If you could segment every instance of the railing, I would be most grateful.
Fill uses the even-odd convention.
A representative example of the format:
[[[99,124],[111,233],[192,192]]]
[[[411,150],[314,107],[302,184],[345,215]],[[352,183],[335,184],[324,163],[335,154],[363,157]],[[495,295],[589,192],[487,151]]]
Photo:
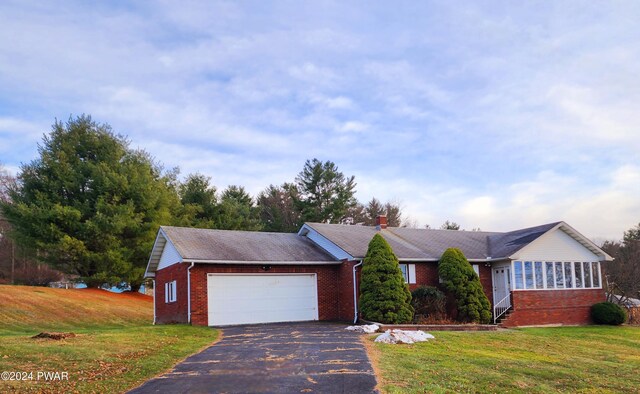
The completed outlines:
[[[501,300],[494,304],[493,310],[494,320],[494,324],[496,324],[498,319],[503,315],[510,309],[511,309],[511,294],[510,291],[508,295]]]

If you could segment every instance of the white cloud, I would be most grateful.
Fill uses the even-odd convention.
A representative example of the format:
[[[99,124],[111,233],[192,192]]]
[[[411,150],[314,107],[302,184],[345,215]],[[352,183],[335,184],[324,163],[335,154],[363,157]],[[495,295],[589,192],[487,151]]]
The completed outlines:
[[[419,3],[410,7],[376,4],[363,8],[342,2],[293,7],[286,3],[271,3],[267,6],[227,2],[154,3],[123,7],[106,3],[90,7],[77,3],[22,2],[0,4],[0,56],[11,60],[0,64],[0,160],[13,169],[37,155],[36,144],[55,118],[64,119],[71,114],[91,113],[95,120],[108,123],[169,166],[180,165],[185,173],[199,171],[211,175],[218,186],[240,183],[254,193],[271,183],[290,182],[308,157],[335,161],[346,174],[356,173],[359,199],[400,199],[410,217],[436,227],[448,219],[460,222],[464,227],[503,230],[564,219],[589,236],[616,237],[640,218],[639,177],[640,121],[637,65],[640,61],[640,8],[632,4],[557,4],[547,7],[521,2],[498,7],[473,3]]]
[[[360,133],[366,131],[369,127],[370,126],[365,123],[357,121],[348,121],[340,125],[340,126],[338,130],[341,132],[350,133]]]

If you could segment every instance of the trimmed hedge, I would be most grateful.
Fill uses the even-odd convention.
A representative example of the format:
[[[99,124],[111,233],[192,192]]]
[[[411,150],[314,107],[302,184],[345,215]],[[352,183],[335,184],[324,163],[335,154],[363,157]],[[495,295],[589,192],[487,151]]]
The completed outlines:
[[[443,287],[455,297],[458,314],[457,317],[458,321],[465,322],[482,323],[486,324],[491,322],[492,315],[490,302],[484,292],[478,276],[473,269],[461,250],[457,248],[449,248],[443,254],[438,265],[438,273],[443,282]]]
[[[361,282],[360,307],[363,318],[381,323],[392,324],[411,323],[413,316],[413,308],[411,304],[411,294],[405,281],[397,259],[390,246],[380,234],[376,234],[370,242],[367,253],[362,267]]]
[[[591,310],[591,315],[593,320],[596,324],[617,325],[623,324],[627,319],[627,314],[625,310],[620,306],[616,304],[609,302],[603,302],[592,305]]]

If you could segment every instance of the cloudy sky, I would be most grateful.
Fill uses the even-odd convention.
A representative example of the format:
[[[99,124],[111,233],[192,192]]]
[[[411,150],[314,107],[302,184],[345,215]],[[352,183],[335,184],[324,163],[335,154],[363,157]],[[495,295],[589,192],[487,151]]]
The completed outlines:
[[[365,201],[372,197],[399,202],[416,225],[437,227],[448,218],[467,228],[502,231],[564,219],[592,239],[615,238],[640,221],[640,2],[537,2],[414,2],[305,2],[119,1],[95,5],[85,1],[5,1],[0,2],[0,160],[12,173],[37,156],[37,144],[55,120],[86,113],[132,139],[132,145],[147,150],[167,167],[180,166],[183,175],[196,171],[211,176],[217,187],[239,183],[255,194],[269,185],[292,180],[309,158],[334,161],[346,175],[356,175],[358,199]]]

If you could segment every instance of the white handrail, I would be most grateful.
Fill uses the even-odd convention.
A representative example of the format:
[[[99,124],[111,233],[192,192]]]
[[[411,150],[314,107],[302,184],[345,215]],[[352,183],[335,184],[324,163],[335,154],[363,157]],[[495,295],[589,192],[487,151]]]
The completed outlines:
[[[496,324],[499,317],[500,317],[506,313],[511,307],[511,293],[510,291],[508,295],[501,300],[494,304],[494,309],[493,307],[494,313],[493,312],[494,317],[494,324]]]

